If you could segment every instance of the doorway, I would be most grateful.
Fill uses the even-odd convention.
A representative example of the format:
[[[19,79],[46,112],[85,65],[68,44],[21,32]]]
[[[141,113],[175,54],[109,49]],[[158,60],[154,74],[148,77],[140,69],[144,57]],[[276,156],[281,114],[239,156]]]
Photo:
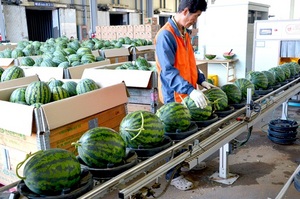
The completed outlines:
[[[53,37],[53,29],[52,14],[52,10],[40,10],[30,9],[26,9],[26,13],[28,32],[28,39],[32,41],[39,41],[44,42],[48,39]]]

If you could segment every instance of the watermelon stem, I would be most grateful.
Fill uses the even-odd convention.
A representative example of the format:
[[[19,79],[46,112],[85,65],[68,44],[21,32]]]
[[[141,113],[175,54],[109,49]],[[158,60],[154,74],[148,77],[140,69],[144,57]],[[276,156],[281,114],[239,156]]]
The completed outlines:
[[[141,114],[142,122],[141,127],[137,129],[127,129],[127,128],[124,130],[131,131],[140,131],[132,138],[130,139],[132,140],[136,139],[140,134],[142,131],[143,129],[144,131],[144,118],[142,112],[139,114]]]
[[[18,172],[18,171],[27,160],[31,157],[37,154],[38,153],[42,152],[43,151],[38,151],[34,153],[29,152],[31,153],[27,154],[26,155],[25,160],[24,160],[21,162],[17,164],[16,169],[16,173],[17,177],[21,179],[21,180],[25,180],[27,178],[25,177],[21,177]]]

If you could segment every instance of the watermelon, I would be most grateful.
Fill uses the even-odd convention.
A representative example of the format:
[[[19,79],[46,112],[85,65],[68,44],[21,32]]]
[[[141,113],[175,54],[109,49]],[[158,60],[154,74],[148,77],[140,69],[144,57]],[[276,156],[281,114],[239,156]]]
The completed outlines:
[[[228,106],[228,99],[226,94],[222,89],[218,87],[216,87],[206,90],[203,92],[204,94],[212,104],[213,108],[213,111],[217,111],[216,110],[220,111],[225,110]]]
[[[25,93],[26,89],[25,87],[21,88],[18,88],[16,89],[11,93],[9,101],[12,102],[14,102],[21,101],[26,103],[25,97]]]
[[[5,71],[1,66],[0,69],[0,79],[1,81],[1,77],[4,71]]]
[[[30,155],[32,156],[26,163],[24,167],[23,173],[24,177],[22,177],[17,173],[18,177],[22,179],[28,188],[33,192],[37,194],[44,195],[60,195],[62,191],[70,188],[77,184],[80,180],[81,174],[81,166],[75,155],[71,152],[64,149],[52,148],[53,149],[42,150]],[[26,160],[18,164],[16,168],[20,168],[20,167]]]
[[[273,73],[269,71],[260,71],[265,74],[265,75],[268,79],[268,87],[274,86],[276,82],[274,73]]]
[[[20,65],[23,66],[33,66],[35,63],[34,59],[30,57],[23,57],[20,62]]]
[[[259,71],[251,71],[247,74],[246,78],[252,82],[253,83],[256,90],[263,89],[267,89],[268,85],[268,78],[264,75],[265,74]]]
[[[158,116],[153,113],[146,111],[135,111],[126,115],[123,119],[120,124],[120,134],[125,141],[128,147],[135,148],[141,148],[139,147],[148,148],[152,148],[157,145],[161,144],[164,138],[164,126],[162,122]]]
[[[76,89],[77,83],[74,81],[66,81],[68,82],[64,82],[64,85],[63,83],[62,88],[64,88],[69,94],[69,96],[73,96],[77,95]]]
[[[77,83],[76,90],[77,95],[92,91],[100,88],[96,83],[94,80],[87,78],[83,78],[85,79],[82,79]]]
[[[52,101],[56,101],[67,98],[70,96],[67,90],[62,87],[63,86],[55,86],[51,88],[51,91]]]
[[[253,83],[249,80],[245,78],[239,78],[235,80],[234,83],[241,91],[242,95],[242,99],[246,99],[247,97],[247,88],[251,88],[251,93],[253,97],[255,88]]]
[[[234,84],[226,84],[221,87],[221,88],[226,94],[228,99],[228,103],[231,104],[237,104],[241,102],[242,98],[242,93],[240,89]]]
[[[175,132],[179,131],[183,132],[187,130],[191,124],[191,115],[187,107],[184,105],[178,102],[170,102],[166,104],[165,104],[158,109],[156,113],[156,114],[164,124],[164,128],[166,132]]]
[[[76,147],[78,151],[78,155],[87,166],[94,168],[106,168],[110,164],[118,164],[122,163],[126,155],[126,144],[120,134],[114,130],[110,128],[104,127],[96,127],[85,132],[76,143],[71,143]]]
[[[290,69],[289,68],[287,64],[284,64],[277,66],[280,67],[283,71],[285,75],[285,79],[289,79],[291,75]]]
[[[56,86],[61,86],[65,83],[61,80],[58,80],[54,78],[52,78],[47,82],[50,89],[51,89]]]
[[[293,62],[288,62],[290,63],[285,63],[285,66],[286,64],[289,69],[290,71],[290,77],[293,77],[297,75],[296,68],[294,64],[291,63]]]
[[[40,103],[45,104],[50,102],[51,98],[51,91],[47,83],[42,81],[34,81],[27,86],[25,93],[25,99],[27,104],[31,105],[35,103]]]
[[[207,106],[203,109],[197,107],[194,101],[188,96],[184,98],[183,103],[188,109],[191,115],[191,119],[194,121],[203,121],[208,119],[212,114],[212,106],[210,102],[208,102]]]
[[[274,68],[270,68],[268,71],[272,72],[274,74],[276,83],[277,84],[281,82],[285,81],[285,74],[283,70],[279,67],[272,67]]]
[[[24,77],[25,77],[25,75],[23,69],[18,66],[14,66],[10,67],[5,70],[4,71],[1,76],[1,82],[19,78]]]
[[[86,47],[80,47],[76,52],[76,54],[80,56],[81,57],[86,54],[92,54],[92,52],[90,48]]]

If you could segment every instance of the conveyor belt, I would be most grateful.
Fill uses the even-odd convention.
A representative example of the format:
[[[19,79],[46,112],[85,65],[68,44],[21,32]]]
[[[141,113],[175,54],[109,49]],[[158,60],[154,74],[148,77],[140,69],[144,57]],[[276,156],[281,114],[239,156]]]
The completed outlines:
[[[259,103],[261,106],[261,111],[258,113],[252,112],[250,120],[237,121],[236,118],[245,115],[246,111],[246,106],[238,110],[224,118],[201,130],[181,141],[175,144],[169,148],[140,163],[134,167],[119,175],[112,179],[97,186],[91,191],[79,198],[81,199],[88,198],[100,198],[106,194],[114,190],[125,186],[126,187],[119,191],[119,198],[126,198],[131,196],[143,187],[156,179],[160,176],[164,174],[171,168],[181,163],[185,162],[189,164],[190,168],[196,165],[197,162],[201,162],[214,153],[224,145],[232,140],[252,126],[283,103],[288,101],[292,97],[296,95],[300,92],[300,78],[298,78],[293,81],[270,93],[256,100],[255,103]],[[182,148],[188,148],[189,150],[179,155],[167,162],[164,161],[172,155],[177,150]],[[134,182],[128,185],[126,183],[134,178]],[[135,178],[136,176],[140,176],[142,173],[144,177]],[[165,163],[157,167],[163,162]]]

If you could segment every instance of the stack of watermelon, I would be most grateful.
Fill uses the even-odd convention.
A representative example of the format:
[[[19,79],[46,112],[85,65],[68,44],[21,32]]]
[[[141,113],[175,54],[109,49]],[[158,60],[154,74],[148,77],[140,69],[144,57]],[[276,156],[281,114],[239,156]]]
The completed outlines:
[[[26,105],[31,105],[37,108],[41,106],[42,104],[46,104],[55,101],[60,100],[76,95],[78,95],[95,90],[100,88],[93,79],[86,78],[81,80],[77,83],[71,80],[64,82],[61,80],[52,79],[48,82],[40,81],[35,81],[31,83],[26,87],[18,88],[12,92],[9,100],[14,103],[18,103]]]

